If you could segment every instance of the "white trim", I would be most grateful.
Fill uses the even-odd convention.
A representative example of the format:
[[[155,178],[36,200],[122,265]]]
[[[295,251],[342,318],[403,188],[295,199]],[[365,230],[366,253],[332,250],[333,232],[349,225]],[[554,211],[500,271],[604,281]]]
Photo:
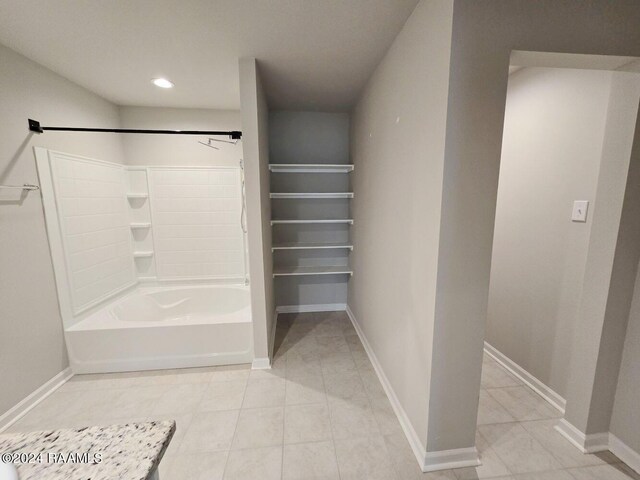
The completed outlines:
[[[555,425],[555,430],[557,431],[579,450],[583,453],[595,453],[609,450],[609,433],[599,433],[586,435],[565,419],[561,419],[559,424]]]
[[[271,362],[269,357],[258,357],[260,358],[255,358],[252,362],[252,370],[258,370],[271,369]]]
[[[579,430],[571,424],[565,419],[561,419],[559,423],[553,428],[559,433],[574,446],[583,453],[585,453],[584,445],[585,435]]]
[[[609,433],[607,432],[602,433],[592,434],[586,435],[585,442],[585,453],[596,453],[605,451],[609,450]]]
[[[353,325],[373,367],[379,379],[396,415],[421,469],[424,471],[427,465],[426,458],[426,448],[421,441],[417,433],[414,429],[407,415],[399,401],[379,362],[356,319],[348,304],[345,310]]]
[[[340,311],[344,311],[348,308],[346,304],[342,303],[338,303],[334,304],[321,304],[299,305],[292,305],[276,306],[276,314],[287,313],[302,313],[317,312]]]
[[[70,366],[65,369],[59,373],[44,384],[2,415],[0,417],[0,433],[7,429],[59,388],[73,376]]]
[[[588,454],[606,451],[610,451],[632,469],[640,474],[640,453],[635,451],[612,433],[601,433],[585,435],[580,430],[563,418],[554,428],[574,446],[583,453]]]
[[[354,198],[354,192],[333,192],[329,193],[315,192],[303,192],[299,193],[283,192],[279,192],[275,193],[270,193],[270,198],[273,199],[350,199]]]
[[[352,219],[316,219],[296,220],[271,220],[271,225],[286,224],[348,224],[352,225],[355,221]]]
[[[252,365],[252,369],[255,370],[271,369],[273,356],[274,356],[275,339],[276,333],[278,315],[279,313],[277,309],[275,310],[273,320],[272,327],[269,333],[270,336],[268,340],[268,357],[262,357],[254,358]]]
[[[269,171],[276,173],[347,173],[354,170],[354,164],[269,164]]]
[[[422,472],[431,472],[440,470],[460,468],[471,467],[476,467],[481,465],[476,447],[463,448],[451,450],[432,452],[426,452],[424,459],[424,464],[422,467]]]
[[[549,387],[494,347],[485,341],[484,344],[484,351],[504,368],[543,398],[550,404],[563,414],[565,413],[566,401],[563,397]]]
[[[554,429],[582,453],[591,454],[606,451],[610,451],[635,471],[640,473],[640,453],[636,452],[610,432],[605,432],[593,434],[585,434],[565,419],[561,419]],[[564,414],[566,406],[566,400],[550,388],[499,351],[485,341],[485,352],[503,367],[546,400],[546,401]]]
[[[634,450],[613,434],[609,433],[609,450],[628,466],[636,472],[640,474],[640,453],[634,451]]]
[[[478,453],[475,447],[433,452],[428,452],[418,436],[382,368],[362,330],[348,304],[345,309],[352,323],[380,381],[422,471],[429,472],[448,469],[479,466],[481,464]]]

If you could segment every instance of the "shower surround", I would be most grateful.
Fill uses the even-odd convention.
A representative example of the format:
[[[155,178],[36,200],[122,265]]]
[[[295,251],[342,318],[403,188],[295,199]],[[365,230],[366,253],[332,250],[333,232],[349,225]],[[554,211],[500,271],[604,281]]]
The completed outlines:
[[[253,358],[252,325],[246,267],[242,175],[241,167],[155,167],[127,166],[44,149],[35,148],[48,233],[71,367],[75,373],[107,372],[200,366],[250,362]]]

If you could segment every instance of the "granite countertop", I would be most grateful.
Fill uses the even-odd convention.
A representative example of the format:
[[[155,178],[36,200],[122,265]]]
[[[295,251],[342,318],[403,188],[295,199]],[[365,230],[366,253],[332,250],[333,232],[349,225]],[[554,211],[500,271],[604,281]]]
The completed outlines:
[[[158,421],[101,427],[7,434],[0,435],[0,454],[22,454],[20,461],[8,462],[16,465],[21,480],[110,480],[114,479],[129,480],[146,480],[154,473],[167,448],[176,428],[175,421]]]

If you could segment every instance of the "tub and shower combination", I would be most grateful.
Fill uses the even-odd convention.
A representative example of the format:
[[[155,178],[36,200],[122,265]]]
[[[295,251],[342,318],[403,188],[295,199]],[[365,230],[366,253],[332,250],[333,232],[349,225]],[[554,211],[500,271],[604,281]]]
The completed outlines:
[[[249,287],[230,285],[207,285],[203,286],[139,288],[67,329],[66,336],[70,360],[76,373],[91,373],[205,366],[252,362],[253,354],[250,341],[252,333]]]
[[[243,221],[242,167],[131,167],[38,148],[36,154],[48,233],[71,367],[74,373],[99,373],[251,363],[254,356],[250,295],[246,272],[246,254]]]

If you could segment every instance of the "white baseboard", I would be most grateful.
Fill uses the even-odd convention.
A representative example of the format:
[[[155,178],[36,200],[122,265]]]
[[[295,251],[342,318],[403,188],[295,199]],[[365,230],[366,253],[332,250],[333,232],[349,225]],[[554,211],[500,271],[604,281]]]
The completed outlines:
[[[583,453],[595,453],[609,450],[609,433],[599,433],[586,435],[565,419],[562,419],[559,424],[555,426],[555,429],[571,443]]]
[[[585,435],[580,430],[563,418],[554,428],[582,453],[596,453],[609,450],[627,465],[635,471],[640,473],[640,453],[635,451],[616,436],[610,433],[601,433]]]
[[[627,465],[636,472],[640,474],[640,453],[636,452],[614,435],[610,433],[609,436],[609,450]]]
[[[484,347],[485,352],[513,375],[547,401],[551,405],[564,414],[566,406],[566,400],[560,395],[520,366],[508,357],[487,342],[485,340]]]
[[[404,432],[415,456],[421,468],[425,466],[425,455],[426,449],[410,422],[406,413],[400,403],[377,358],[349,306],[346,306],[346,312],[350,319],[368,356],[388,398]]]
[[[605,432],[601,433],[586,435],[584,447],[585,449],[585,453],[594,453],[603,452],[609,450],[609,432]]]
[[[565,419],[563,419],[554,427],[558,432],[582,453],[591,454],[606,451],[610,451],[635,471],[640,473],[640,453],[636,452],[615,436],[609,432],[604,432],[593,434],[585,434]],[[511,373],[541,396],[549,403],[564,414],[566,406],[566,400],[550,388],[485,341],[485,352]]]
[[[73,376],[72,369],[69,366],[44,384],[5,413],[0,416],[0,433],[12,425],[64,384]]]
[[[385,374],[362,329],[359,325],[348,304],[345,309],[353,325],[389,400],[422,471],[427,472],[446,469],[480,465],[477,449],[473,448],[436,452],[426,452],[426,449],[412,425],[397,396]]]
[[[464,448],[451,450],[432,452],[426,452],[422,469],[423,472],[429,472],[448,469],[452,469],[470,467],[475,467],[481,465],[478,452],[474,446],[469,448]]]
[[[252,368],[253,370],[257,370],[270,369],[271,367],[271,362],[269,357],[258,357],[260,358],[255,358],[252,362]]]
[[[285,305],[276,307],[276,313],[303,313],[316,312],[339,311],[346,311],[347,305],[343,303],[337,303],[335,304],[321,304],[299,305]]]

